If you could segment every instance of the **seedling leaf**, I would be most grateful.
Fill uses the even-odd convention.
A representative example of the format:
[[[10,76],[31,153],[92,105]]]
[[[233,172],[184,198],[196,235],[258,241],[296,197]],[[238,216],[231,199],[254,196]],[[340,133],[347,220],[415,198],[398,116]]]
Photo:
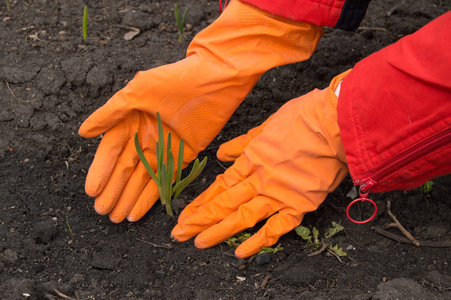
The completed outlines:
[[[161,184],[159,179],[157,177],[147,160],[139,143],[138,136],[137,132],[135,132],[134,137],[135,147],[139,157],[145,168],[148,172],[152,178],[157,184],[157,185]]]
[[[432,187],[434,183],[433,181],[428,181],[426,182],[422,185],[420,186],[421,192],[424,195],[426,195],[432,192]]]
[[[84,7],[83,18],[82,30],[83,38],[84,43],[87,37],[87,30],[88,14],[88,10],[87,6]]]
[[[179,37],[178,40],[179,42],[183,42],[184,40],[184,32],[185,18],[187,13],[187,9],[186,7],[183,15],[181,19],[178,8],[176,3],[175,5],[174,12],[179,33]]]
[[[181,180],[182,170],[183,164],[184,146],[184,142],[182,138],[179,145],[179,151],[177,165],[177,171],[176,182],[180,182]]]
[[[339,245],[331,246],[333,245],[329,245],[328,249],[335,253],[336,255],[340,257],[347,256],[347,253],[340,247],[337,246]]]
[[[141,161],[148,172],[157,185],[161,202],[162,204],[166,206],[167,213],[172,216],[173,214],[171,204],[172,196],[178,197],[183,190],[185,188],[200,174],[206,165],[207,157],[204,158],[200,164],[198,158],[194,163],[193,168],[190,173],[185,179],[181,180],[181,170],[183,166],[184,147],[182,138],[179,145],[179,152],[177,164],[177,172],[175,169],[175,162],[171,147],[172,141],[170,132],[168,132],[166,148],[166,162],[164,162],[165,148],[163,128],[159,112],[156,111],[158,127],[158,140],[156,143],[156,158],[157,172],[156,174],[148,162],[139,143],[137,132],[135,132],[134,140],[136,150]]]
[[[319,235],[319,231],[315,228],[317,227],[313,227],[312,232],[313,239],[313,243],[316,245],[319,245],[320,244]]]
[[[270,254],[276,253],[284,250],[284,248],[279,246],[273,248],[271,247],[262,247],[262,250],[257,254],[259,255],[267,253]]]
[[[295,228],[295,232],[300,236],[301,236],[302,239],[307,240],[308,244],[311,244],[312,242],[312,235],[310,229],[301,225],[299,225],[299,226]]]
[[[242,232],[240,233],[239,233],[233,237],[230,238],[224,241],[232,248],[236,248],[245,241],[251,237],[251,235],[250,233]]]
[[[335,222],[332,222],[333,227],[332,228],[328,228],[327,232],[325,234],[325,238],[330,238],[336,234],[344,229],[344,227],[339,224]]]

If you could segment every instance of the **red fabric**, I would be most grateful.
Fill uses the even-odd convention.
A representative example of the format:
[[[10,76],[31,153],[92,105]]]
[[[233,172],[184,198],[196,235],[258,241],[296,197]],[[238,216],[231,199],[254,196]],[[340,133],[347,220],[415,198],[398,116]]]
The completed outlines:
[[[416,156],[429,138],[433,138],[441,133],[451,132],[451,12],[448,12],[425,26],[421,29],[359,62],[342,83],[338,104],[338,121],[351,175],[358,185],[370,178],[378,182],[370,191],[379,192],[397,189],[407,190],[417,187],[426,181],[438,176],[451,173],[451,138],[434,141],[439,148],[429,150],[418,157]],[[388,168],[389,172],[382,177],[376,171],[387,166],[387,162],[402,157],[403,164]]]
[[[345,0],[286,0],[282,1],[268,0],[242,0],[242,1],[261,9],[274,14],[296,21],[306,22],[320,26],[335,27],[336,24],[341,14]]]

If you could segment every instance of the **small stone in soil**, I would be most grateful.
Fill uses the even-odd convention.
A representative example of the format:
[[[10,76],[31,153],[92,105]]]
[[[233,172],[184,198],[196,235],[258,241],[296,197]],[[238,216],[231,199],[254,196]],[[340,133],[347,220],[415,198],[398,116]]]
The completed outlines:
[[[255,259],[255,263],[259,265],[263,265],[269,263],[271,260],[271,254],[267,253],[262,254],[258,255],[257,255]]]

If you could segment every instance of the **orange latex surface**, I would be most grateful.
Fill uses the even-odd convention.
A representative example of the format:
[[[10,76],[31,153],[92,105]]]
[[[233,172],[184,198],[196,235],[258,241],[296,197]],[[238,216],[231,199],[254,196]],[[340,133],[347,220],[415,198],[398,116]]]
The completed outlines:
[[[173,237],[179,241],[184,241],[196,236],[195,245],[199,248],[211,247],[254,225],[260,221],[267,219],[266,224],[256,233],[237,248],[235,253],[238,257],[245,258],[257,253],[264,247],[268,247],[276,243],[280,236],[290,231],[300,224],[305,213],[316,210],[330,192],[334,190],[348,172],[338,126],[336,109],[337,101],[334,91],[339,82],[347,73],[334,78],[329,88],[322,90],[315,90],[302,97],[289,101],[264,124],[250,131],[248,135],[239,137],[223,145],[218,152],[218,158],[229,160],[241,153],[232,166],[222,175],[218,176],[215,182],[203,193],[184,209],[179,218],[179,222],[172,232]]]
[[[155,184],[140,163],[133,144],[133,134],[137,131],[145,154],[152,166],[156,166],[155,155],[155,143],[158,138],[157,131],[156,111],[160,112],[166,137],[168,130],[172,133],[172,146],[176,158],[179,140],[183,137],[185,144],[184,168],[197,157],[198,153],[205,148],[218,133],[263,73],[271,68],[307,59],[315,49],[320,38],[323,34],[322,28],[305,23],[293,22],[265,12],[236,0],[233,0],[218,19],[194,38],[187,51],[187,57],[181,61],[139,73],[127,86],[113,96],[107,103],[92,114],[81,126],[79,134],[84,137],[89,138],[104,134],[88,173],[85,188],[87,194],[95,198],[95,209],[100,214],[108,214],[113,222],[120,222],[126,218],[130,221],[139,220],[158,199],[158,192]]]

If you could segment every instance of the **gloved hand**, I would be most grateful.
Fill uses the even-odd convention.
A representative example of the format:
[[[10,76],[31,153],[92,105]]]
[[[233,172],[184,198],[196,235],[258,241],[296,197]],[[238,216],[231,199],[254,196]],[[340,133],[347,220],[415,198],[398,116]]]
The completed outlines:
[[[247,134],[222,145],[218,151],[218,158],[222,160],[232,160],[238,156],[234,164],[222,175],[218,176],[215,182],[203,193],[185,208],[179,217],[178,223],[171,234],[178,241],[185,241],[197,235],[195,242],[196,247],[201,248],[211,247],[225,240],[265,219],[269,218],[260,230],[238,247],[235,252],[236,256],[245,258],[257,253],[264,247],[268,247],[276,243],[280,236],[290,231],[300,224],[305,213],[313,211],[319,206],[329,193],[333,191],[346,175],[348,171],[337,122],[337,99],[334,92],[339,83],[348,73],[335,77],[328,89],[313,91],[302,97],[289,101],[266,122]]]
[[[137,131],[145,154],[152,166],[156,168],[155,143],[157,136],[156,111],[160,113],[165,133],[172,131],[172,148],[177,152],[180,139],[184,139],[185,145],[184,168],[197,157],[198,153],[205,148],[218,133],[241,102],[264,72],[276,66],[301,61],[310,57],[323,33],[323,29],[317,26],[288,20],[265,12],[247,4],[234,0],[217,20],[194,38],[187,51],[187,57],[177,63],[166,65],[140,73],[123,89],[117,93],[103,106],[91,115],[82,125],[79,131],[80,136],[88,138],[105,133],[88,173],[85,188],[87,194],[95,198],[95,209],[100,214],[109,214],[112,222],[119,222],[126,218],[130,221],[137,221],[148,211],[158,198],[157,187],[140,163],[133,144],[133,133]]]

